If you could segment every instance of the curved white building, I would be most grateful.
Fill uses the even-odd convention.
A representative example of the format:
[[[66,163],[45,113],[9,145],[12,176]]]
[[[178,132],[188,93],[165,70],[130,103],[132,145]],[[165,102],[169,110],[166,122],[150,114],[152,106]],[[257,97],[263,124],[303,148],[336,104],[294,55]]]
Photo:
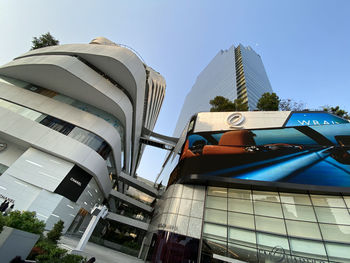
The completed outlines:
[[[95,39],[89,44],[72,44],[48,47],[30,51],[18,57],[0,68],[0,142],[5,146],[0,148],[0,197],[5,198],[15,203],[15,209],[36,211],[39,218],[45,221],[48,229],[59,219],[64,220],[67,228],[79,212],[90,211],[91,207],[108,197],[117,177],[126,178],[130,175],[134,175],[143,149],[139,143],[143,128],[150,130],[154,128],[165,94],[165,80],[160,74],[149,67],[131,50],[100,37]]]

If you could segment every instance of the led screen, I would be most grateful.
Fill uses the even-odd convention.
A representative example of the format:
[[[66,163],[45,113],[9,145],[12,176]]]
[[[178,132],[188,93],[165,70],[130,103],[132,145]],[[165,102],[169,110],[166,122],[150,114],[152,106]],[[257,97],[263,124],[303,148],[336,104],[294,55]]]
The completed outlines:
[[[350,122],[345,124],[289,127],[268,129],[247,129],[218,132],[204,132],[188,135],[181,154],[179,164],[170,177],[169,183],[173,183],[183,176],[194,175],[202,180],[215,178],[219,180],[225,178],[226,182],[231,179],[289,183],[307,185],[350,187]]]
[[[289,127],[294,126],[306,126],[321,125],[338,124],[347,123],[349,122],[337,116],[328,113],[316,112],[296,112],[292,114],[291,115],[288,121],[285,126]]]

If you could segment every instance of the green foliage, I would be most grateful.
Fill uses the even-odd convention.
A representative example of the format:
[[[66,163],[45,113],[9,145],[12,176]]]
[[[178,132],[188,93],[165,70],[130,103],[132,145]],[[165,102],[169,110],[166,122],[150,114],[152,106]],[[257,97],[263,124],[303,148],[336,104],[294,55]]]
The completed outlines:
[[[259,100],[257,105],[257,109],[261,111],[278,111],[279,107],[280,100],[276,93],[271,93],[267,92],[263,94]]]
[[[140,249],[141,246],[142,245],[134,241],[127,241],[123,243],[123,245],[132,249]]]
[[[297,102],[291,99],[281,99],[279,105],[279,109],[282,111],[303,111],[306,107],[305,108],[305,103],[301,102]]]
[[[59,43],[59,41],[54,38],[48,31],[47,33],[40,36],[39,38],[35,37],[34,37],[32,41],[32,45],[31,50],[37,49],[39,48],[51,46],[58,45]]]
[[[248,111],[248,104],[243,102],[243,99],[236,99],[234,100],[235,110],[233,111]]]
[[[5,224],[5,220],[4,216],[0,213],[0,233],[1,233]]]
[[[36,213],[34,212],[24,211],[20,211],[16,210],[9,213],[9,215],[4,218],[5,220],[5,224],[6,226],[18,229],[32,233],[42,235],[45,227],[45,223],[42,221],[36,218]]]
[[[37,243],[30,254],[29,259],[35,259],[39,263],[82,263],[83,257],[77,255],[73,255],[67,254],[67,250],[59,248],[56,244],[61,236],[64,224],[61,220],[56,223],[54,227],[48,234],[48,238],[41,238]],[[43,232],[45,227],[45,223],[36,218],[36,212],[23,211],[23,212],[17,210],[9,213],[9,215],[5,217],[0,214],[0,229],[4,225],[14,228],[18,229],[43,236]]]
[[[216,112],[235,111],[247,111],[248,109],[248,107],[246,103],[245,102],[244,104],[242,99],[237,99],[233,102],[226,98],[221,96],[216,96],[214,99],[209,102],[212,107],[211,107],[210,111],[212,112]]]
[[[64,227],[64,222],[61,220],[59,220],[54,226],[52,230],[47,233],[47,239],[53,242],[53,243],[57,243],[60,238],[62,234],[62,231]]]
[[[79,255],[70,254],[66,254],[62,259],[61,257],[61,261],[58,262],[63,263],[78,263],[85,262],[86,260],[86,259]]]
[[[234,106],[232,102],[228,99],[224,97],[220,96],[216,96],[214,99],[209,102],[212,107],[211,107],[210,111],[213,112],[229,111],[233,111]]]
[[[57,247],[58,246],[50,241],[50,240],[47,239],[40,241],[35,246],[37,252],[40,252],[35,256],[35,260],[39,263],[78,263],[82,262],[83,258],[82,256],[77,255],[67,254],[67,250]]]
[[[336,115],[342,118],[349,119],[350,119],[350,115],[349,117],[348,112],[342,109],[341,110],[339,106],[332,107],[328,106],[323,106],[323,111],[325,111]]]

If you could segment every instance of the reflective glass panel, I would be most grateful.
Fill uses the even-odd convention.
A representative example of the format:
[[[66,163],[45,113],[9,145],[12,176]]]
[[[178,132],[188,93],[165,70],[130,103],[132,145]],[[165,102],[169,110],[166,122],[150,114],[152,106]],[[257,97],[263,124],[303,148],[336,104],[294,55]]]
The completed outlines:
[[[290,236],[292,236],[306,238],[321,239],[319,228],[317,223],[306,222],[298,221],[286,220],[286,224],[289,237]]]
[[[345,207],[345,204],[343,198],[340,196],[325,196],[315,195],[311,195],[312,203],[313,201],[314,206],[318,206],[337,207]]]
[[[330,260],[346,262],[350,262],[350,256],[349,249],[349,245],[338,244],[326,243],[326,249]]]
[[[266,249],[259,248],[258,253],[259,262],[270,263],[278,263],[276,262],[282,263],[287,262],[289,263],[289,259],[291,258],[290,253],[291,252],[279,246],[277,246],[272,248]]]
[[[212,196],[207,196],[206,201],[206,207],[218,209],[227,210],[227,198],[218,197]]]
[[[208,187],[208,195],[210,195],[222,197],[227,197],[227,188],[215,187]]]
[[[228,198],[228,210],[231,211],[247,213],[253,214],[253,205],[251,200],[235,199]]]
[[[227,246],[226,242],[219,241],[214,239],[207,238],[203,238],[202,251],[202,259],[205,258],[209,258],[207,259],[211,260],[213,254],[217,254],[219,255],[226,256]]]
[[[228,197],[232,198],[247,199],[252,199],[252,197],[251,190],[232,189],[228,189]]]
[[[310,197],[308,195],[304,194],[286,193],[280,193],[280,198],[282,203],[294,204],[307,205],[311,205]]]
[[[205,209],[205,216],[204,218],[206,222],[209,222],[223,224],[227,224],[227,211],[218,210],[212,209]]]
[[[279,234],[286,235],[285,224],[284,226],[284,221],[283,219],[264,217],[260,216],[257,216],[255,217],[256,221],[256,227],[257,231],[265,231],[267,232]]]
[[[290,204],[282,204],[285,219],[302,220],[316,222],[316,219],[313,207],[311,206],[294,205]]]
[[[286,250],[289,250],[289,246],[287,238],[285,237],[271,234],[261,233],[258,232],[257,235],[257,239],[258,247],[265,250],[271,251],[272,248],[277,247],[281,247]]]
[[[0,175],[2,175],[8,168],[8,166],[6,166],[0,163]]]
[[[257,251],[255,247],[254,248],[246,246],[238,245],[239,244],[228,243],[228,252],[227,256],[244,262],[248,262],[253,263],[258,262],[257,255]]]
[[[279,203],[274,203],[264,202],[254,201],[254,204],[255,214],[260,215],[262,215],[274,217],[278,217],[282,218],[283,217],[282,214],[281,204]]]
[[[27,108],[20,105],[15,104],[2,99],[0,99],[0,107],[7,109],[20,115],[24,117],[34,121],[42,117],[43,116],[47,116],[41,113]]]
[[[245,230],[236,228],[229,227],[229,235],[228,240],[229,242],[238,243],[244,245],[250,246],[251,247],[255,247],[256,245],[256,236],[254,231]]]
[[[350,226],[339,225],[321,224],[320,225],[320,226],[323,238],[325,240],[331,241],[338,242],[350,243]]]
[[[228,212],[228,224],[232,226],[236,226],[244,228],[254,229],[254,216],[252,215],[243,214],[239,213]]]
[[[347,209],[337,208],[317,207],[315,207],[315,211],[319,222],[326,223],[341,224],[345,224],[350,225],[350,215]]]
[[[290,243],[293,256],[294,255],[303,257],[327,259],[325,250],[324,246],[322,242],[307,240],[290,238]]]
[[[204,223],[203,234],[203,235],[207,237],[219,239],[225,241],[227,240],[227,226],[216,225],[214,224],[208,223]]]
[[[277,192],[273,192],[259,191],[254,190],[253,193],[253,199],[255,200],[271,202],[280,202],[280,200],[279,196]]]
[[[347,207],[350,209],[350,196],[343,196],[345,202]]]

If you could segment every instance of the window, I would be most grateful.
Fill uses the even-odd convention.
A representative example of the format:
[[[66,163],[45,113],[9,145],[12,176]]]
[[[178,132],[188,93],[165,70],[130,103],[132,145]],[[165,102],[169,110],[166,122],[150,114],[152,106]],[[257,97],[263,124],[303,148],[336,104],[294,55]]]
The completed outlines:
[[[206,202],[206,207],[211,208],[226,210],[227,210],[227,198],[217,197],[212,196],[208,196]]]
[[[205,223],[203,229],[203,235],[206,237],[218,239],[224,241],[228,240],[227,239],[227,226],[223,226],[209,223]]]
[[[282,213],[281,204],[277,203],[262,202],[256,201],[254,203],[255,214],[260,215],[283,218],[282,217]]]
[[[253,206],[252,201],[248,200],[237,199],[233,199],[229,198],[228,201],[228,210],[230,211],[248,213],[253,214]]]
[[[282,204],[284,216],[288,219],[298,220],[302,220],[316,222],[316,219],[313,207],[309,206],[296,205],[288,204]]]
[[[284,235],[286,235],[284,220],[275,218],[272,218],[260,216],[256,216],[255,218],[256,222],[256,227],[257,231],[267,232],[279,234]]]
[[[287,231],[288,231],[289,236],[299,237],[306,238],[317,239],[321,240],[321,236],[319,228],[317,223],[306,222],[298,221],[286,220]]]

